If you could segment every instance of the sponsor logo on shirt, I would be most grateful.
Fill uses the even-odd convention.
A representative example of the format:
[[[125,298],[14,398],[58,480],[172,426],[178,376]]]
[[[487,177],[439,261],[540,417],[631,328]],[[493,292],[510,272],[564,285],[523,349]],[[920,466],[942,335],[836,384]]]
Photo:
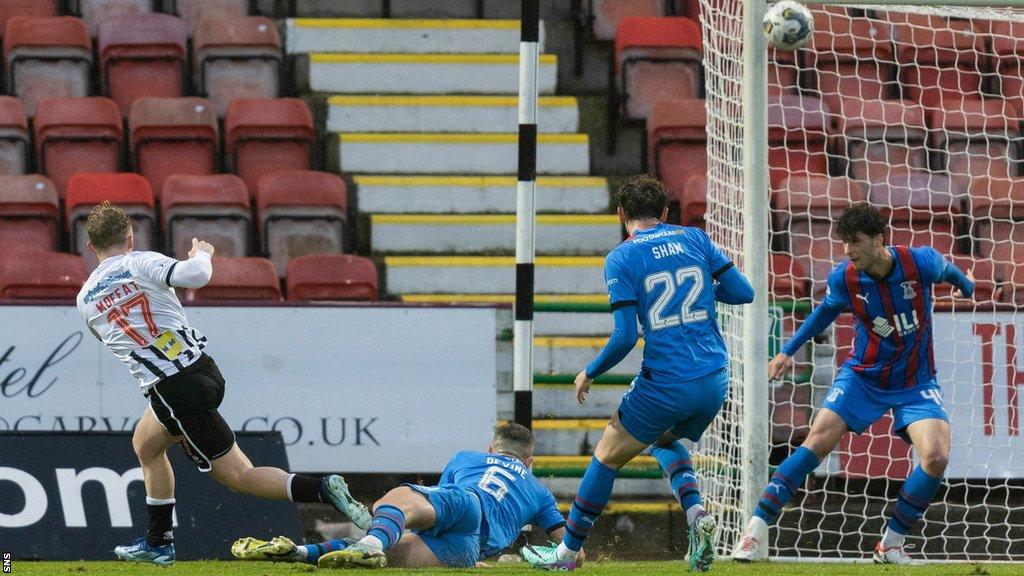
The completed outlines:
[[[896,332],[901,337],[917,331],[920,326],[916,310],[912,310],[908,319],[908,312],[903,312],[893,315],[891,324],[889,320],[882,317],[874,317],[872,324],[872,330],[876,333],[883,337],[887,337]]]
[[[84,302],[88,303],[94,299],[99,294],[107,289],[111,285],[117,282],[131,278],[131,272],[126,270],[119,274],[108,276],[102,280],[91,290],[84,296]]]

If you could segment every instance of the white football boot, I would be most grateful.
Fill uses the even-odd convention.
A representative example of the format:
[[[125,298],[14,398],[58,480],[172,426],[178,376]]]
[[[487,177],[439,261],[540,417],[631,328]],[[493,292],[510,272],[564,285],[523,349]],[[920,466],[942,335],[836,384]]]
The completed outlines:
[[[766,561],[768,558],[768,526],[763,520],[755,516],[748,523],[739,541],[734,548],[732,555],[733,560],[739,562],[751,562]]]

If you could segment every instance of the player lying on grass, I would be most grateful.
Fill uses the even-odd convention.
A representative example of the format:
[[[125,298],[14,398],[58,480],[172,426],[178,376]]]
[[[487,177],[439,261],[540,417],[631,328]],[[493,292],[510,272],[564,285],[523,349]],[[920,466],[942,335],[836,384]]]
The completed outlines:
[[[621,361],[633,348],[638,338],[637,321],[644,327],[643,365],[603,432],[569,514],[565,537],[557,547],[528,547],[521,550],[524,559],[541,569],[573,570],[578,563],[578,552],[609,499],[618,470],[653,443],[652,453],[668,476],[674,494],[685,512],[689,530],[689,555],[691,571],[707,571],[715,558],[716,520],[704,510],[690,454],[679,438],[697,441],[719,412],[728,392],[727,350],[717,324],[715,303],[744,304],[752,301],[755,293],[747,280],[701,229],[666,224],[668,196],[661,182],[644,175],[630,179],[619,189],[618,216],[631,236],[607,255],[605,273],[615,328],[601,354],[575,378],[577,401],[583,403],[594,379]]]
[[[100,261],[77,296],[78,309],[91,331],[129,369],[150,402],[133,433],[133,446],[143,471],[149,520],[147,535],[113,551],[121,560],[168,565],[175,561],[171,515],[175,504],[174,475],[165,451],[176,441],[196,466],[233,491],[270,499],[330,503],[358,525],[369,526],[370,517],[366,508],[351,498],[342,477],[334,475],[322,478],[290,474],[278,468],[254,466],[236,444],[234,434],[217,410],[224,396],[224,379],[214,360],[204,350],[208,339],[189,324],[174,288],[202,288],[211,278],[214,246],[195,239],[187,260],[181,261],[153,252],[135,252],[131,218],[122,210],[106,202],[94,208],[86,220],[90,248]]]
[[[912,564],[904,548],[905,535],[920,521],[941,483],[950,452],[950,420],[943,406],[932,348],[932,285],[945,281],[955,286],[954,296],[972,296],[975,282],[930,247],[885,246],[886,226],[882,213],[864,202],[846,211],[837,221],[837,230],[849,259],[837,265],[829,276],[826,296],[768,366],[769,378],[779,378],[792,368],[794,354],[807,341],[829,326],[844,310],[851,309],[855,318],[856,337],[853,352],[838,372],[804,443],[778,467],[732,556],[739,561],[765,560],[768,555],[767,530],[807,477],[848,431],[860,434],[891,409],[893,416],[893,431],[914,445],[919,461],[902,488],[883,536],[872,555],[876,563]]]
[[[329,568],[438,567],[474,567],[480,558],[496,555],[513,543],[524,525],[536,524],[557,540],[563,536],[565,523],[552,494],[531,472],[534,443],[532,433],[520,424],[508,423],[498,428],[486,452],[460,452],[451,459],[443,471],[437,486],[403,485],[390,491],[375,504],[371,528],[361,541],[336,540],[298,547],[288,538],[278,537],[266,542],[252,538],[243,538],[233,543],[232,552],[238,559],[306,562]]]

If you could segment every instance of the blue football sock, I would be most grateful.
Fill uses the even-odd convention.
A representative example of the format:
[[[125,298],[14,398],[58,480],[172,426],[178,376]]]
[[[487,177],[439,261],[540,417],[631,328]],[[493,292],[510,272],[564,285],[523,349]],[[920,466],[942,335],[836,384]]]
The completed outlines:
[[[402,537],[405,527],[406,519],[404,513],[398,508],[391,505],[385,504],[378,506],[375,510],[371,523],[371,527],[367,534],[369,536],[374,536],[382,542],[383,549],[386,550],[397,543]]]
[[[337,539],[315,544],[311,544],[303,546],[306,550],[306,555],[305,562],[315,564],[321,556],[327,553],[347,548],[348,544],[344,540]]]
[[[905,534],[909,531],[920,521],[942,482],[942,478],[936,478],[929,475],[918,465],[912,472],[901,489],[897,502],[887,526],[893,531],[900,534]]]
[[[754,514],[770,525],[775,521],[785,504],[794,496],[808,474],[818,467],[821,460],[810,450],[802,446],[795,451],[781,464],[765,489]]]
[[[651,449],[651,453],[656,459],[662,469],[668,477],[673,491],[684,512],[693,506],[702,503],[697,480],[693,466],[691,456],[685,446],[679,440],[666,447],[655,446]]]
[[[593,457],[584,476],[577,496],[569,513],[563,543],[570,549],[576,551],[580,550],[591,528],[607,504],[610,497],[617,471],[606,466]]]

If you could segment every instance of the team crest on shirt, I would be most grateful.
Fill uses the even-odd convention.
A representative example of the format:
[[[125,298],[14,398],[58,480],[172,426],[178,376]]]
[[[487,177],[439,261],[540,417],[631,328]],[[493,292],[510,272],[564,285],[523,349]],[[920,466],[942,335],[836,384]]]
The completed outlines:
[[[916,293],[914,289],[915,281],[905,281],[901,283],[903,290],[903,298],[906,300],[910,300],[916,297]]]

